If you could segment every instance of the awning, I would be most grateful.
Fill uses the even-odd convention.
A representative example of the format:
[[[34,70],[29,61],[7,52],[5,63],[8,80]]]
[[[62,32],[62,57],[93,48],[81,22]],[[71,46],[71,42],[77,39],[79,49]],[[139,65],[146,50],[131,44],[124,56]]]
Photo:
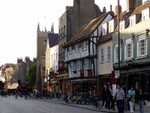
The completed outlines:
[[[70,81],[73,82],[78,82],[91,81],[95,81],[97,79],[95,78],[86,78],[84,79],[75,79]]]
[[[6,85],[8,86],[7,89],[15,89],[19,86],[18,83],[14,83]]]

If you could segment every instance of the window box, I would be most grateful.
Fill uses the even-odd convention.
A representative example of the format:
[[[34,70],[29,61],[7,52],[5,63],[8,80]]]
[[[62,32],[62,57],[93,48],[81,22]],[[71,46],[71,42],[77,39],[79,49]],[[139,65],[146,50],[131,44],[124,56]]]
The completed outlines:
[[[84,70],[80,70],[80,77],[84,77]]]
[[[88,77],[92,77],[93,75],[93,70],[89,69],[87,69],[87,71]]]

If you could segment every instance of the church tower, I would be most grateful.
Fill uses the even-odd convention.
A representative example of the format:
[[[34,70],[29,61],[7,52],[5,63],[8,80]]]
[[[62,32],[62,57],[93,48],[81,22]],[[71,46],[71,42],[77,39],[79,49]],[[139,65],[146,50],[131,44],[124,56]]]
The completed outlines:
[[[44,79],[43,81],[43,76],[42,74],[45,70],[44,71],[45,67],[45,56],[47,41],[48,37],[48,33],[46,29],[46,27],[44,31],[41,31],[40,28],[40,23],[38,23],[37,28],[37,67],[36,72],[37,70],[36,81],[36,88],[39,90],[41,90],[44,83],[43,84]]]

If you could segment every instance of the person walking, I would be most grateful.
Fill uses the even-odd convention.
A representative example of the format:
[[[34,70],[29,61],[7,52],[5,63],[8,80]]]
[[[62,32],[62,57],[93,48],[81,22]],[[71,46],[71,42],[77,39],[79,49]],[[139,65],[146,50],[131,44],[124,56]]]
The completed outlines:
[[[105,108],[107,108],[107,103],[106,102],[107,98],[106,94],[107,90],[107,85],[104,85],[104,89],[102,91],[102,104],[101,109],[105,104]]]
[[[144,113],[144,104],[145,100],[143,92],[141,88],[140,87],[138,97],[139,105],[139,109],[140,113]]]
[[[117,103],[118,113],[124,113],[124,102],[125,94],[123,88],[122,90],[122,85],[120,84],[121,85],[117,85],[116,98]]]
[[[128,98],[130,111],[132,113],[134,112],[134,108],[135,100],[135,91],[133,87],[132,86],[130,90],[128,90]]]

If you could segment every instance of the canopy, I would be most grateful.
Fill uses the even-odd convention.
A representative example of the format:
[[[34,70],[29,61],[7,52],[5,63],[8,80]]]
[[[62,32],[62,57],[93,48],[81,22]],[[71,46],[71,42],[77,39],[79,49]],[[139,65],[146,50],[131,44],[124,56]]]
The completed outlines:
[[[15,89],[19,86],[18,83],[11,83],[13,84],[8,84],[7,90],[8,89]]]

